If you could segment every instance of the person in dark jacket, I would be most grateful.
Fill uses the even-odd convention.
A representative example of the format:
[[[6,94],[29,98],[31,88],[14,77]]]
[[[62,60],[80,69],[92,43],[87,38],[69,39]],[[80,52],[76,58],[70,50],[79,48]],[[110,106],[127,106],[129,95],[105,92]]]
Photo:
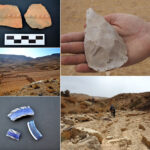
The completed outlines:
[[[111,116],[115,117],[116,113],[115,107],[112,105],[110,107]]]

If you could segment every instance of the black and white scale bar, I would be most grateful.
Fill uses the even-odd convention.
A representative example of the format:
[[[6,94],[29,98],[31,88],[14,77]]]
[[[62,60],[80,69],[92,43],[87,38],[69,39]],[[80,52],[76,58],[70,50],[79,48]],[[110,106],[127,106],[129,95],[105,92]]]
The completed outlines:
[[[28,46],[33,45],[45,45],[45,35],[43,34],[5,34],[5,43],[3,44],[8,45],[30,45]]]

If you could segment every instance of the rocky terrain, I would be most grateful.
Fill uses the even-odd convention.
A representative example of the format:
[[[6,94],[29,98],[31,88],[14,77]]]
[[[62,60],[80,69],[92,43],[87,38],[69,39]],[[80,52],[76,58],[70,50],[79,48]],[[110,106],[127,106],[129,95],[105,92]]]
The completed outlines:
[[[62,99],[61,106],[62,110],[61,127],[61,139],[62,141],[61,146],[62,150],[123,150],[150,150],[150,138],[149,134],[150,130],[150,101],[149,103],[150,96],[150,92],[145,93],[125,94],[120,94],[111,98],[92,97],[87,95],[81,94],[71,94],[67,91],[68,92],[62,92]],[[110,115],[109,108],[112,103],[116,108],[116,116],[115,118]]]
[[[59,54],[55,54],[43,57],[34,58],[18,55],[5,55],[1,54],[0,57],[0,96],[9,95],[46,95],[58,95],[59,87],[59,82],[60,66],[60,62],[59,60],[60,56]],[[32,88],[32,87],[36,82],[40,88]],[[50,87],[51,85],[50,89],[48,93],[47,86]],[[51,83],[52,80],[57,82],[55,82]],[[53,90],[51,89],[53,86]],[[29,86],[30,88],[27,87]]]

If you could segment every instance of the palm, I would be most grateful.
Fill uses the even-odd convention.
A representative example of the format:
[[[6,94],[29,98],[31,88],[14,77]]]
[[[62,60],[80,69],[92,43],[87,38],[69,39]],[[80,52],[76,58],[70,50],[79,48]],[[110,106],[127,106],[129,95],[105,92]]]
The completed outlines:
[[[149,48],[150,44],[147,45],[146,43],[149,43],[150,39],[150,37],[147,33],[147,27],[148,29],[147,23],[143,20],[137,17],[137,16],[125,14],[113,14],[105,17],[108,22],[113,25],[113,26],[118,32],[122,37],[124,40],[124,41],[126,44],[128,52],[128,61],[126,65],[131,65],[141,61],[147,57],[148,54],[149,56]]]

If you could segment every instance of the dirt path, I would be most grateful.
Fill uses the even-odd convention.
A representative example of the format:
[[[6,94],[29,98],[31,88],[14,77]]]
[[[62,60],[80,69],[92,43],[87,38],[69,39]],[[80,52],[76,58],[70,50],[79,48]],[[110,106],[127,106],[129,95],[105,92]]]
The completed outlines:
[[[114,118],[113,118],[107,113],[102,117],[97,120],[93,119],[92,121],[84,122],[75,124],[75,127],[78,128],[78,127],[83,128],[88,128],[93,129],[101,133],[104,139],[103,140],[102,145],[101,145],[103,150],[149,150],[150,148],[149,148],[142,142],[142,138],[143,136],[147,137],[149,135],[150,131],[150,113],[147,113],[139,111],[119,111],[118,113],[117,111],[117,116]]]

